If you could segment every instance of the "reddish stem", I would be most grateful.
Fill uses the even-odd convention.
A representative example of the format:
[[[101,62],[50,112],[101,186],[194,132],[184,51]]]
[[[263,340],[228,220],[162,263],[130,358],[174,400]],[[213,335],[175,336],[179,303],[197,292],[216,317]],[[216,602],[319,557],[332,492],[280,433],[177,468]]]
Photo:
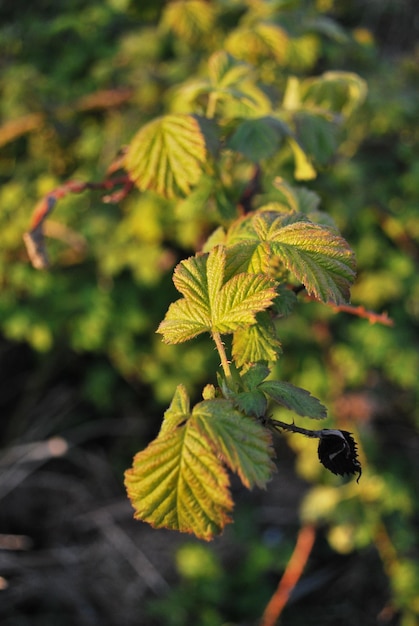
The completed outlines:
[[[125,198],[132,189],[134,184],[128,175],[125,174],[118,177],[110,178],[106,178],[102,181],[98,182],[82,182],[71,180],[52,191],[39,201],[34,210],[32,217],[29,231],[24,233],[23,237],[27,250],[28,254],[33,266],[38,269],[43,269],[48,267],[48,259],[45,246],[44,233],[44,225],[45,221],[55,207],[57,201],[72,193],[80,193],[86,190],[113,190],[117,187],[122,186],[122,189],[118,189],[107,195],[103,196],[102,200],[107,203],[113,203],[118,202]]]
[[[284,573],[275,592],[266,607],[259,626],[274,626],[277,622],[292,592],[299,580],[302,574],[313,547],[316,535],[315,529],[313,525],[305,525],[300,529],[295,547]]]

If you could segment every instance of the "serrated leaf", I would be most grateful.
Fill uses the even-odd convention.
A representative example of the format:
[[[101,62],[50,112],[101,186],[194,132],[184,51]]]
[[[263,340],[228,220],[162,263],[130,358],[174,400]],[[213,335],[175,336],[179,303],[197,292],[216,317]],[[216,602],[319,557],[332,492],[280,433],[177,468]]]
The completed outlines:
[[[257,314],[257,323],[248,327],[237,330],[233,336],[232,354],[235,362],[238,367],[259,361],[275,362],[282,351],[281,345],[277,337],[275,326],[266,312]]]
[[[244,485],[250,488],[256,485],[264,487],[275,468],[271,458],[272,451],[270,434],[259,422],[238,412],[229,401],[212,397],[199,403],[190,411],[188,396],[183,386],[179,386],[167,411],[158,437],[144,450],[135,456],[132,467],[125,474],[125,483],[128,494],[135,511],[134,516],[158,528],[166,528],[194,534],[201,539],[210,540],[231,521],[230,515],[233,505],[229,489],[229,480],[225,465],[238,474]]]
[[[211,320],[199,306],[189,300],[181,299],[171,304],[165,316],[165,318],[160,324],[156,332],[161,333],[165,342],[173,344],[180,343],[194,338],[200,334],[206,332],[210,332],[211,324]]]
[[[309,417],[313,419],[324,419],[327,415],[327,410],[318,399],[314,397],[307,391],[301,388],[295,386],[290,383],[279,381],[264,381],[259,385],[259,389],[265,393],[276,402],[299,415]]]
[[[354,254],[345,240],[334,231],[310,222],[296,222],[279,229],[272,237],[272,251],[279,256],[287,269],[291,271],[305,286],[308,293],[313,295],[321,301],[342,304],[349,301],[350,293],[349,288],[355,277],[355,261]]]
[[[227,249],[227,258],[226,275],[232,276],[240,272],[249,271],[257,273],[269,273],[270,261],[272,257],[269,245],[261,242],[253,234],[253,239],[240,241],[234,245],[230,245]],[[232,237],[229,236],[227,242],[232,241]]]
[[[171,304],[157,331],[163,334],[166,343],[176,343],[188,340],[203,332],[231,333],[242,326],[254,323],[256,313],[267,308],[275,297],[275,282],[265,276],[246,273],[236,275],[224,283],[224,274],[226,253],[224,246],[217,246],[208,253],[193,257],[181,262],[175,269],[173,280],[177,289],[185,297]]]
[[[229,468],[238,475],[245,486],[251,488],[256,485],[263,488],[270,479],[275,467],[272,461],[271,434],[258,422],[234,409],[228,400],[218,399],[219,400],[203,401],[194,407],[193,415],[201,436],[212,443],[215,453],[220,455]]]
[[[257,212],[238,221],[227,233],[227,273],[252,268],[253,272],[266,272],[274,275],[273,264],[275,257],[280,260],[284,268],[293,273],[295,277],[305,285],[307,292],[324,302],[342,304],[349,301],[349,288],[355,277],[355,261],[354,254],[345,240],[334,230],[312,222],[302,213],[266,211],[262,206]]]
[[[241,373],[241,379],[244,389],[248,391],[255,390],[259,385],[262,381],[266,379],[270,372],[270,369],[265,365],[261,363],[256,363],[248,368],[245,372]]]
[[[134,516],[150,524],[156,528],[166,528],[194,534],[201,539],[210,540],[223,529],[225,525],[231,521],[230,514],[233,504],[230,496],[228,475],[221,461],[214,453],[213,449],[197,428],[195,420],[188,420],[184,425],[157,438],[144,450],[135,456],[132,468],[125,472],[125,483],[129,498],[135,510]]]
[[[242,154],[251,161],[256,163],[273,155],[279,148],[283,137],[290,132],[284,123],[271,116],[266,116],[261,118],[246,120],[239,125],[236,130],[227,143],[227,147]]]
[[[191,115],[172,114],[155,119],[141,128],[131,141],[125,160],[125,166],[131,177],[140,190],[152,190],[161,195],[171,198],[188,194],[193,186],[197,183],[201,176],[207,153],[206,139],[198,118]]]
[[[267,406],[267,401],[265,396],[262,392],[255,390],[251,391],[246,391],[235,394],[232,398],[236,407],[243,413],[246,415],[260,418],[266,414]]]
[[[185,388],[183,385],[178,385],[175,392],[169,407],[165,412],[164,417],[160,431],[159,436],[175,430],[179,425],[189,418],[190,410],[190,402],[189,397]]]

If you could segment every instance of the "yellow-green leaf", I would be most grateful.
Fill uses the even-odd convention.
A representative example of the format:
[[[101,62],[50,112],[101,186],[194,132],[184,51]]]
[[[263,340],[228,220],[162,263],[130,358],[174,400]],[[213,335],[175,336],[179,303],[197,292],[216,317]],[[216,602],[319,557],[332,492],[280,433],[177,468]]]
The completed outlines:
[[[200,178],[206,158],[207,150],[205,135],[197,118],[191,115],[171,114],[155,119],[141,128],[131,141],[125,160],[125,166],[131,177],[140,190],[152,190],[163,196],[170,198],[187,195]]]
[[[317,177],[317,173],[307,155],[306,154],[295,140],[289,137],[288,140],[294,155],[295,165],[294,175],[296,180],[311,180]]]
[[[256,486],[265,487],[276,467],[271,458],[273,453],[270,433],[254,418],[244,415],[233,408],[231,402],[223,399],[202,401],[193,408],[193,417],[201,436],[209,441],[214,449],[214,453],[220,456],[232,471],[238,474],[243,484],[249,488]]]
[[[132,467],[125,474],[125,483],[129,498],[135,510],[134,516],[158,528],[166,528],[194,534],[199,538],[209,540],[222,531],[225,525],[231,521],[230,516],[233,505],[229,489],[229,481],[226,466],[239,475],[244,485],[250,488],[256,485],[264,488],[275,468],[272,459],[271,437],[268,431],[256,420],[237,411],[230,401],[212,397],[199,403],[190,411],[188,396],[183,386],[179,386],[167,411],[158,437],[144,450],[135,456]]]
[[[185,297],[171,304],[157,331],[163,334],[165,343],[176,343],[188,340],[203,332],[231,333],[240,327],[255,323],[255,314],[269,307],[276,296],[275,282],[262,274],[241,273],[233,276],[225,282],[226,249],[221,245],[215,247],[208,253],[193,257],[181,262],[175,269],[174,280],[177,289]]]
[[[236,364],[239,368],[248,363],[255,363],[261,361],[266,361],[275,362],[278,358],[282,351],[281,344],[277,336],[275,326],[269,316],[266,312],[260,312],[257,317],[257,323],[251,326],[239,329],[234,333],[233,338],[232,353]]]
[[[180,425],[174,430],[160,436],[134,458],[133,467],[125,472],[125,483],[129,498],[135,510],[134,516],[157,528],[166,528],[194,534],[199,538],[209,540],[221,532],[225,525],[231,521],[230,514],[233,505],[229,490],[229,479],[222,462],[216,455],[210,445],[197,428],[194,420],[187,420],[184,425]]]
[[[183,0],[168,3],[164,10],[161,23],[163,29],[167,28],[176,33],[178,37],[192,43],[209,34],[213,28],[215,17],[215,9],[211,4],[203,0]]]
[[[354,254],[346,241],[333,229],[312,222],[303,214],[265,210],[262,206],[257,212],[244,218],[227,232],[228,252],[228,271],[239,266],[242,271],[246,271],[246,255],[248,269],[273,272],[275,258],[282,265],[276,269],[277,274],[286,269],[305,285],[307,292],[322,301],[337,304],[348,302],[350,294],[350,287],[354,279],[356,266]]]

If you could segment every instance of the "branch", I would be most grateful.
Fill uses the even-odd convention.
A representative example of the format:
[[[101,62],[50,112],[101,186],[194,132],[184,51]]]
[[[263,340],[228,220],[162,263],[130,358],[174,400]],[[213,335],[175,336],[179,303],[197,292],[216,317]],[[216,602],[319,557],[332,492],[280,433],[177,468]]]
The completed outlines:
[[[34,210],[32,217],[29,231],[23,234],[23,239],[30,259],[33,266],[37,269],[44,269],[48,267],[49,263],[45,245],[45,230],[44,225],[47,218],[53,210],[58,200],[62,199],[71,193],[81,193],[86,190],[108,190],[112,192],[103,196],[102,200],[106,203],[115,203],[124,199],[132,189],[134,184],[128,175],[126,174],[113,178],[106,178],[100,182],[82,182],[71,180],[51,192],[39,201]],[[114,191],[115,187],[123,186],[122,188]]]
[[[316,535],[315,529],[313,525],[306,525],[300,529],[295,547],[284,573],[279,583],[277,588],[266,607],[261,620],[260,626],[274,626],[277,622],[303,572],[313,547]]]
[[[379,323],[388,326],[394,326],[394,321],[390,318],[389,318],[386,312],[380,314],[373,311],[368,310],[363,306],[355,306],[348,304],[337,305],[327,301],[326,305],[332,309],[335,313],[343,312],[360,317],[361,318],[366,319],[372,324]],[[295,293],[303,290],[305,287],[301,285],[293,289]],[[306,295],[307,300],[318,302],[317,298],[312,296]]]
[[[336,312],[345,312],[368,320],[372,324],[379,323],[388,326],[394,326],[394,321],[390,318],[389,318],[386,312],[379,314],[373,311],[366,310],[364,306],[340,305],[336,305],[329,303],[327,304]]]

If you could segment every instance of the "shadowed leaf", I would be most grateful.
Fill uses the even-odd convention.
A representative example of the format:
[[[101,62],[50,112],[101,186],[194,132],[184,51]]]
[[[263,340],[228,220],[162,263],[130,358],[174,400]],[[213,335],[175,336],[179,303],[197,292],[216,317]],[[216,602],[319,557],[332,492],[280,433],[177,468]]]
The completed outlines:
[[[264,381],[258,387],[276,402],[299,415],[309,417],[313,419],[323,419],[327,417],[327,411],[317,398],[313,397],[309,392],[303,389],[286,382],[280,381]]]

